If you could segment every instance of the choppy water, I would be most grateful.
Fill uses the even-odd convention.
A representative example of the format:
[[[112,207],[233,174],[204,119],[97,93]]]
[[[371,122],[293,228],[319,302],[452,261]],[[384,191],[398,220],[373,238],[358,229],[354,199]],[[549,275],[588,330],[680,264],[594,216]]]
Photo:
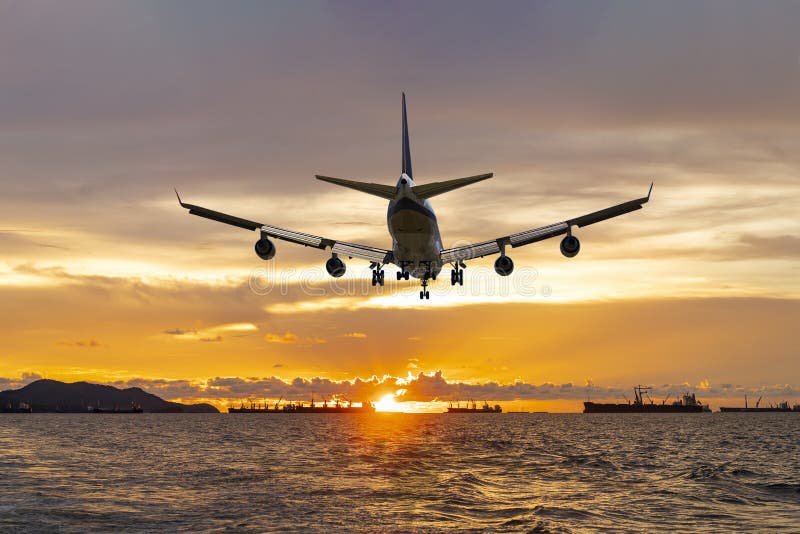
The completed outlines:
[[[368,531],[556,531],[800,531],[800,414],[585,415],[581,414],[423,415],[380,414],[366,415],[159,414],[127,415],[0,415],[0,531]]]

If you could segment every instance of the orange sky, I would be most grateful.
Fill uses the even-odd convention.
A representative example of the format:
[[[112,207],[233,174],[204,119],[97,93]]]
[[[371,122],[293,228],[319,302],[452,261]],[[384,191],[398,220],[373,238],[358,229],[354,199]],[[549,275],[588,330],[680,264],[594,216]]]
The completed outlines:
[[[388,376],[372,393],[400,390],[395,379],[441,372],[442,380],[397,397],[423,402],[469,394],[494,395],[513,409],[577,410],[587,394],[617,398],[637,383],[654,384],[662,395],[694,389],[703,400],[741,402],[745,390],[776,400],[800,400],[800,365],[792,332],[800,313],[800,223],[795,211],[800,192],[798,10],[793,7],[698,6],[665,12],[658,6],[539,9],[520,5],[503,13],[466,10],[455,24],[445,9],[431,6],[412,14],[376,8],[233,5],[222,23],[205,4],[184,12],[171,5],[76,2],[0,4],[0,289],[0,389],[19,386],[35,377],[140,385],[169,398],[214,400],[267,396],[285,387],[264,380],[327,379],[327,391],[354,389],[340,382]],[[312,180],[314,172],[392,184],[399,174],[399,90],[408,92],[413,163],[418,183],[494,171],[494,179],[433,199],[445,245],[487,239],[557,221],[643,195],[654,179],[654,196],[644,210],[578,231],[583,251],[571,261],[559,255],[557,239],[513,250],[517,271],[505,280],[494,275],[489,257],[468,266],[464,288],[451,289],[445,279],[432,287],[431,301],[419,303],[415,283],[394,283],[391,269],[382,295],[370,286],[366,264],[350,260],[346,278],[334,283],[324,274],[325,253],[279,242],[276,259],[263,263],[251,251],[256,234],[189,216],[177,206],[171,187],[176,185],[190,202],[310,233],[386,247],[385,201]],[[409,33],[402,48],[385,39],[399,19]],[[299,383],[290,393],[303,398],[315,385]],[[219,378],[242,380],[236,387],[209,385]],[[504,29],[473,40],[488,25]]]

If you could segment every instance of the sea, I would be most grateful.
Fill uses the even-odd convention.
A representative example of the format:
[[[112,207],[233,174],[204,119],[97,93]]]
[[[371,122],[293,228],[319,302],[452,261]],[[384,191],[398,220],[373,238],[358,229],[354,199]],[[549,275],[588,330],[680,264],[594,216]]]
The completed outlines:
[[[800,413],[732,414],[374,414],[0,414],[0,532],[654,532],[800,532]]]

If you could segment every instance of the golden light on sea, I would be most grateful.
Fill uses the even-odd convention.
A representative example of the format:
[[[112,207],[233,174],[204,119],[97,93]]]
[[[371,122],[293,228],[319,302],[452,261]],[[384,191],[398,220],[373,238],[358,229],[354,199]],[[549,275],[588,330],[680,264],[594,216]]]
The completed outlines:
[[[408,411],[404,408],[403,403],[398,403],[395,399],[395,395],[391,393],[384,395],[381,399],[374,403],[376,410],[380,412],[401,412]]]

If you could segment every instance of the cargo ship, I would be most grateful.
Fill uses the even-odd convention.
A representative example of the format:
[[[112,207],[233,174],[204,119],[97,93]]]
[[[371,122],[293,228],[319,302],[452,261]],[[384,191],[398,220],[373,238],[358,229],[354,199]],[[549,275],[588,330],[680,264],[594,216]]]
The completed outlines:
[[[785,401],[781,402],[776,405],[771,404],[767,407],[760,407],[760,403],[763,396],[760,396],[756,403],[756,407],[749,407],[747,397],[745,394],[745,407],[720,407],[720,412],[796,412],[800,412],[800,405],[796,405],[792,407]]]
[[[584,413],[698,413],[711,411],[708,405],[704,405],[697,400],[694,394],[685,394],[679,399],[671,403],[667,403],[668,398],[657,404],[650,398],[648,392],[651,388],[638,385],[634,389],[634,401],[625,403],[597,403],[589,401],[584,402]],[[648,402],[644,401],[643,395],[647,395]]]
[[[446,413],[502,413],[502,409],[500,405],[490,406],[486,400],[480,409],[474,401],[470,401],[465,407],[461,407],[459,402],[455,407],[451,401],[448,407]]]
[[[265,402],[261,403],[251,402],[247,405],[243,402],[237,407],[228,407],[228,413],[278,413],[282,414],[291,413],[375,413],[376,409],[373,403],[368,401],[356,405],[348,401],[346,405],[338,400],[331,404],[325,399],[321,406],[312,399],[310,404],[302,403],[286,403],[282,405],[280,403],[282,399],[272,405]]]
[[[122,414],[143,413],[143,409],[139,404],[131,403],[130,407],[126,408],[120,408],[116,407],[109,409],[99,407],[88,407],[87,409],[89,413],[107,413]]]

